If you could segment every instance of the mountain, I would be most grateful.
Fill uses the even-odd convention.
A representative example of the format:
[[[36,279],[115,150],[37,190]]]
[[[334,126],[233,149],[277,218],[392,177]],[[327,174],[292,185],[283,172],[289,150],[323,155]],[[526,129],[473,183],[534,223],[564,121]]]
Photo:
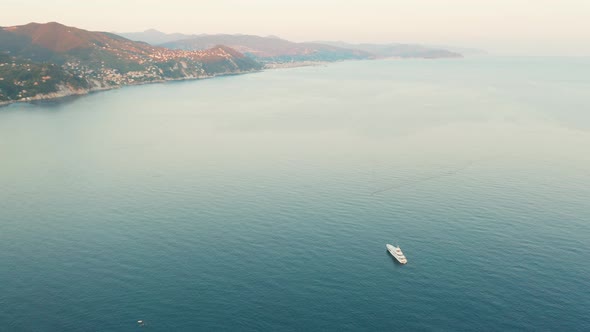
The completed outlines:
[[[250,35],[239,35],[217,34],[215,35],[204,35],[194,36],[190,38],[165,43],[161,45],[167,48],[185,50],[201,50],[209,48],[213,45],[220,44],[226,45],[263,63],[278,63],[308,61],[333,61],[357,59],[368,59],[374,56],[368,52],[356,49],[345,48],[317,43],[297,43],[274,37],[265,37]]]
[[[260,70],[262,65],[237,51],[226,46],[215,45],[205,50],[193,51],[175,50],[153,46],[143,42],[135,42],[111,33],[87,31],[53,22],[44,24],[32,23],[25,25],[0,28],[0,102],[49,98],[71,94],[80,94],[99,89],[107,89],[127,85],[177,79],[190,79]]]
[[[154,29],[150,29],[142,32],[118,33],[117,34],[130,40],[136,41],[140,41],[148,43],[152,45],[157,45],[178,40],[186,39],[194,37],[196,35],[189,35],[180,33],[176,33],[168,34]]]
[[[368,43],[354,44],[343,42],[322,41],[321,43],[334,46],[361,50],[373,54],[379,58],[387,58],[391,57],[402,58],[425,58],[429,59],[438,58],[455,58],[462,57],[462,54],[441,48],[425,46],[416,44],[401,44],[397,43],[383,44],[370,44]]]
[[[153,29],[138,33],[126,33],[121,35],[127,38],[160,45],[169,48],[187,50],[199,50],[206,49],[218,44],[227,45],[263,63],[285,63],[307,61],[333,61],[355,59],[365,59],[390,57],[407,58],[453,58],[462,56],[460,52],[452,51],[445,47],[435,47],[413,44],[401,44],[397,43],[383,44],[354,44],[342,42],[327,42],[323,41],[315,42],[297,43],[272,36],[263,37],[254,35],[224,34],[203,35],[166,34]]]

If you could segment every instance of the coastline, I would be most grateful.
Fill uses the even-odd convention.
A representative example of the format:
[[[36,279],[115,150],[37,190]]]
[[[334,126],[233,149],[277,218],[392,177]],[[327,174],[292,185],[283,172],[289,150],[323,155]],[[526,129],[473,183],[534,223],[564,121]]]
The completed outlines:
[[[60,91],[25,98],[20,100],[0,101],[0,108],[18,103],[28,103],[38,101],[47,101],[58,100],[64,98],[76,96],[82,96],[98,92],[112,90],[132,86],[161,83],[198,80],[202,80],[225,76],[242,75],[252,73],[261,72],[267,70],[274,70],[305,67],[324,66],[335,63],[350,61],[361,61],[350,59],[349,60],[331,61],[304,61],[284,63],[266,63],[263,68],[259,70],[255,70],[231,72],[220,73],[218,74],[195,77],[191,76],[187,77],[177,78],[162,79],[150,81],[138,82],[122,85],[93,87],[89,89],[74,89],[65,87]],[[403,60],[408,59],[401,57],[383,57],[385,58],[367,59],[368,60]],[[421,58],[425,60],[440,59],[438,58]]]
[[[323,66],[336,62],[342,62],[340,61],[301,61],[297,62],[277,63],[269,63],[265,64],[264,68],[270,70],[275,69],[296,68],[300,67],[319,66]],[[344,61],[351,61],[349,60],[341,60]]]
[[[265,69],[260,70],[241,71],[233,72],[227,72],[218,74],[195,77],[189,77],[175,78],[155,80],[147,82],[137,82],[121,85],[94,87],[87,89],[75,89],[68,87],[63,87],[58,91],[46,94],[37,95],[33,97],[29,97],[18,100],[0,101],[0,108],[19,103],[29,103],[37,101],[51,101],[69,97],[82,96],[97,92],[113,90],[129,86],[133,86],[180,81],[202,80],[225,76],[241,75],[246,74],[260,72]]]
[[[94,87],[89,89],[73,89],[65,87],[60,91],[39,95],[18,100],[0,101],[0,108],[13,104],[22,103],[28,103],[38,101],[47,101],[58,100],[64,98],[76,96],[82,96],[97,92],[113,90],[130,86],[135,86],[162,83],[183,81],[202,80],[226,76],[241,75],[260,72],[267,70],[272,70],[292,68],[316,66],[325,66],[335,62],[333,61],[299,61],[301,62],[278,63],[266,64],[262,69],[257,70],[219,73],[221,74],[208,75],[197,77],[186,77],[170,79],[163,79],[144,82],[138,82],[122,85]],[[335,61],[339,62],[343,61]]]

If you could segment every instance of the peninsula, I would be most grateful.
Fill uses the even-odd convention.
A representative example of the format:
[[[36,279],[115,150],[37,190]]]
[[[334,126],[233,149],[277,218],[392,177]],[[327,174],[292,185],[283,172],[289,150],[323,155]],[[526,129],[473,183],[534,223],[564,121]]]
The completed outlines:
[[[350,44],[330,42],[297,43],[271,36],[264,37],[249,35],[196,35],[166,34],[153,30],[142,33],[120,34],[89,31],[52,22],[43,24],[33,23],[18,26],[0,27],[0,106],[15,102],[24,102],[86,94],[93,91],[112,89],[128,85],[142,84],[175,80],[200,79],[222,75],[247,73],[269,68],[281,68],[347,60],[375,59],[392,57],[407,58],[445,58],[462,57],[457,53],[415,45],[390,44],[386,45]]]

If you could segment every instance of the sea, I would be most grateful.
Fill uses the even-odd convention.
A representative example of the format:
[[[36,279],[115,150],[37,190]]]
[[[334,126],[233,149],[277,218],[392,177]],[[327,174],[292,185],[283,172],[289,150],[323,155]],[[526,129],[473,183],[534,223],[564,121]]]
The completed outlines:
[[[64,100],[12,105],[0,108],[0,331],[590,331],[590,58],[528,57],[487,57],[456,59],[353,61],[200,80],[128,87]],[[402,266],[386,252],[386,243],[399,245],[409,260]]]

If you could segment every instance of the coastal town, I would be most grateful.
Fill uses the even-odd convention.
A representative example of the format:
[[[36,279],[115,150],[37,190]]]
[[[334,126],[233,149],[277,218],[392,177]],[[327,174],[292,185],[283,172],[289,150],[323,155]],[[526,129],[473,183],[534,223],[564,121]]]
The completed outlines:
[[[12,56],[6,53],[0,55],[0,103],[4,104],[9,102],[53,98],[74,94],[83,94],[90,91],[110,89],[128,85],[151,83],[172,80],[204,78],[222,74],[247,72],[262,69],[261,65],[226,47],[221,46],[211,49],[194,51],[159,48],[142,44],[138,47],[114,47],[107,44],[100,47],[93,47],[89,57],[84,58],[68,55],[62,64],[34,62],[30,60]]]

